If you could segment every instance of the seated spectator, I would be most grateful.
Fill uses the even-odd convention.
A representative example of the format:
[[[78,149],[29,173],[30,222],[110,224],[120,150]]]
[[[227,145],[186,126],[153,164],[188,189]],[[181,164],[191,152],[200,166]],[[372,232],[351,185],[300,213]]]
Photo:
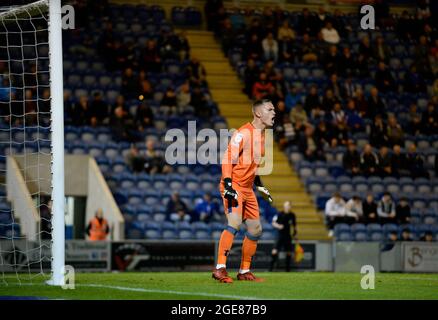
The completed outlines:
[[[195,111],[195,115],[202,118],[209,118],[211,115],[211,109],[208,105],[207,102],[207,98],[205,94],[204,94],[199,86],[194,86],[193,91],[191,95],[191,105],[194,107]]]
[[[89,106],[88,97],[84,95],[79,98],[79,102],[74,104],[73,111],[71,114],[72,119],[72,123],[77,126],[79,126],[88,125],[90,121],[91,115],[90,107]]]
[[[361,171],[367,176],[377,175],[378,171],[378,159],[377,155],[373,152],[372,147],[370,144],[366,144],[360,158],[361,167]]]
[[[420,241],[431,242],[435,241],[434,240],[433,237],[433,233],[431,231],[427,231],[420,237]]]
[[[377,61],[382,61],[386,63],[388,62],[391,56],[391,51],[389,46],[385,44],[384,38],[382,36],[378,36],[376,40],[376,44],[373,48],[373,58]]]
[[[395,87],[395,82],[390,71],[387,68],[384,62],[382,60],[378,65],[378,70],[376,71],[374,79],[375,79],[376,86],[378,90],[384,93],[394,91]]]
[[[331,22],[326,22],[325,27],[321,29],[321,32],[323,40],[328,43],[333,44],[338,44],[340,41],[340,37],[338,32],[333,26]]]
[[[181,200],[178,192],[174,192],[176,193],[173,193],[170,200],[168,201],[166,210],[168,219],[175,222],[180,221],[190,221],[190,217],[189,210],[185,202]]]
[[[417,67],[414,65],[412,65],[409,70],[409,72],[406,72],[404,84],[404,90],[405,92],[414,93],[422,93],[427,91],[427,86],[421,74],[417,72]]]
[[[305,99],[304,108],[308,115],[310,115],[312,111],[316,106],[320,106],[321,105],[320,98],[318,94],[318,89],[316,85],[312,85],[310,89],[308,94]]]
[[[431,135],[438,134],[438,107],[436,110],[434,103],[430,102],[429,102],[427,106],[427,109],[423,112],[421,116],[422,132],[424,134]]]
[[[338,146],[344,146],[347,144],[348,140],[348,135],[349,131],[346,125],[346,121],[340,121],[335,124],[332,128],[332,136],[330,145],[334,148]]]
[[[205,86],[207,85],[206,78],[206,72],[205,68],[200,62],[198,58],[194,57],[192,57],[188,66],[187,67],[187,72],[191,86]]]
[[[177,113],[177,99],[175,91],[170,87],[168,87],[162,98],[160,105],[160,107],[164,113],[168,114],[168,115]]]
[[[356,110],[355,101],[354,99],[349,99],[347,103],[347,108],[345,112],[346,116],[346,120],[348,128],[353,132],[360,132],[364,131],[365,125],[365,124],[364,120]]]
[[[252,94],[252,91],[254,84],[259,78],[260,71],[258,67],[255,62],[255,60],[250,58],[251,59],[248,59],[244,74],[245,89],[245,93],[249,96],[253,95]]]
[[[302,41],[299,50],[301,58],[303,63],[309,63],[318,61],[318,54],[317,49],[315,45],[310,38],[309,33],[304,33]]]
[[[139,97],[141,101],[143,99],[150,100],[154,97],[153,96],[154,91],[151,84],[147,79],[144,79],[140,81]]]
[[[394,145],[393,150],[393,152],[391,158],[391,170],[394,176],[396,177],[405,176],[410,174],[408,169],[406,156],[401,152],[401,148],[400,145]]]
[[[132,144],[128,154],[126,156],[126,162],[128,166],[133,172],[138,173],[143,171],[144,170],[145,160],[143,156],[140,153],[138,149],[135,145],[136,144]]]
[[[145,145],[146,143],[146,149],[144,153],[145,164],[144,166],[145,170],[148,174],[152,174],[161,173],[166,174],[172,172],[172,167],[166,163],[164,158],[161,152],[155,149],[155,141],[151,139],[147,139]]]
[[[278,48],[278,43],[276,39],[274,38],[272,33],[268,33],[268,35],[262,41],[262,46],[263,50],[264,58],[266,61],[271,60],[275,62],[277,62],[278,58],[278,53],[279,49]]]
[[[310,161],[314,161],[318,160],[325,161],[325,156],[322,147],[314,138],[313,133],[314,135],[314,128],[310,125],[305,126],[304,134],[300,135],[299,142],[299,149],[301,153],[303,153],[306,160]]]
[[[410,230],[408,228],[404,228],[406,229],[403,229],[401,234],[400,241],[413,241]]]
[[[386,146],[382,146],[379,151],[378,158],[379,171],[381,176],[383,177],[392,175],[391,156],[387,147]]]
[[[293,29],[289,26],[289,23],[287,19],[285,20],[284,20],[280,28],[279,27],[277,39],[280,41],[284,41],[286,39],[295,39],[295,33]]]
[[[219,214],[219,207],[217,202],[213,201],[212,200],[211,196],[209,193],[205,193],[203,197],[203,199],[199,199],[194,209],[194,216],[195,214],[194,220],[206,222],[207,223],[214,220],[219,221],[221,217]]]
[[[108,106],[103,100],[102,93],[98,91],[94,93],[94,97],[92,103],[91,101],[90,111],[91,123],[95,125],[103,124],[108,122]]]
[[[191,98],[190,85],[188,81],[184,83],[178,88],[176,98],[177,102],[177,106],[179,110],[179,113],[182,113],[185,109],[191,102]]]
[[[284,37],[283,41],[279,41],[279,62],[281,63],[286,62],[290,63],[294,63],[295,59],[295,55],[294,53],[295,49],[294,45],[293,38],[288,37]]]
[[[385,105],[382,99],[380,98],[378,89],[376,87],[372,87],[370,91],[370,96],[367,103],[368,104],[368,108],[367,117],[373,119],[378,114],[384,115],[385,113]]]
[[[389,238],[388,240],[393,243],[397,242],[398,240],[398,235],[396,231],[391,231],[389,234],[388,238]]]
[[[396,223],[396,207],[394,201],[393,201],[390,193],[389,192],[385,192],[382,197],[382,199],[378,202],[377,213],[381,222],[385,224],[386,223]]]
[[[322,101],[322,108],[327,112],[325,113],[330,113],[333,109],[336,102],[338,102],[338,100],[331,89],[329,87],[327,90],[326,88],[325,94]]]
[[[325,212],[326,222],[329,229],[329,237],[333,236],[333,232],[334,226],[338,223],[345,222],[345,202],[339,193],[335,193],[332,198],[327,201],[325,207]]]
[[[252,95],[254,99],[258,99],[259,100],[265,98],[269,92],[270,88],[273,86],[271,82],[267,81],[267,77],[266,73],[262,72],[261,71],[259,78],[259,80],[254,83],[252,91]]]
[[[356,88],[356,89],[354,93],[354,98],[356,109],[361,117],[366,117],[366,116],[368,112],[368,103],[366,99],[365,100],[365,96],[361,87]]]
[[[362,221],[363,215],[363,208],[361,199],[357,196],[354,196],[346,203],[345,208],[345,213],[346,219],[352,223]]]
[[[364,36],[361,40],[359,46],[359,54],[363,56],[366,63],[369,63],[373,55],[373,49],[371,45],[370,40],[368,36]]]
[[[304,123],[308,122],[307,121],[307,115],[302,105],[302,104],[299,103],[291,110],[290,115],[290,119],[293,124],[297,122],[298,120],[303,122]]]
[[[329,82],[327,88],[331,89],[334,95],[337,99],[340,99],[345,96],[344,89],[341,84],[336,73],[332,73],[334,74],[330,75]]]
[[[349,140],[346,153],[344,154],[343,159],[343,166],[346,172],[351,175],[356,175],[360,174],[360,155],[358,151],[357,150],[356,144],[351,140]]]
[[[406,164],[412,178],[423,177],[429,179],[429,175],[428,171],[424,166],[424,161],[422,156],[416,150],[416,145],[414,144],[410,144],[408,148],[408,152],[406,155]]]
[[[387,131],[388,141],[391,146],[397,145],[395,144],[402,145],[404,144],[404,134],[403,130],[398,122],[396,117],[393,115],[389,115],[388,120]]]
[[[374,121],[372,125],[371,124],[370,137],[370,143],[377,148],[379,148],[388,144],[389,144],[388,133],[387,127],[383,121],[382,115],[379,114],[374,117]]]
[[[301,93],[299,93],[297,88],[295,86],[291,86],[286,95],[285,99],[285,103],[287,112],[290,112],[293,108],[295,106],[298,104],[301,104],[301,97],[302,97]]]
[[[364,222],[367,223],[378,223],[377,205],[372,194],[368,194],[362,205],[363,209],[363,214]]]
[[[329,48],[328,53],[324,56],[323,61],[324,68],[327,74],[338,74],[340,70],[339,69],[341,64],[341,60],[338,54],[338,50],[336,46],[332,44]]]
[[[356,64],[356,59],[354,58],[350,48],[347,46],[345,46],[342,51],[342,54],[340,58],[340,63],[341,63],[339,67],[340,75],[345,77],[348,76],[352,76],[355,74]]]
[[[330,116],[333,127],[334,126],[341,122],[345,122],[345,113],[342,109],[341,103],[338,101],[337,100],[334,104],[333,108],[330,113]]]
[[[189,58],[190,50],[190,46],[187,37],[186,31],[181,31],[174,40],[175,41],[174,46],[175,51],[179,53],[178,54],[180,61],[183,61]]]
[[[117,141],[124,141],[133,142],[136,140],[136,136],[133,131],[134,127],[134,122],[132,118],[129,113],[124,110],[122,106],[118,105],[115,108],[112,116],[110,120],[110,125],[113,132],[114,138]]]
[[[146,102],[147,101],[142,101],[138,107],[136,111],[135,120],[138,130],[142,132],[144,129],[149,128],[154,126],[154,116],[153,112],[151,108]]]
[[[409,203],[406,197],[402,197],[396,207],[396,219],[398,224],[409,224],[411,220],[411,210],[409,204]]]
[[[141,57],[140,67],[145,70],[151,72],[159,72],[161,69],[161,58],[159,54],[159,50],[158,50],[156,41],[150,39],[146,41],[145,48],[142,50]]]
[[[128,99],[132,99],[137,98],[140,91],[138,80],[134,75],[132,68],[128,67],[124,71],[122,78],[121,95],[122,95]]]
[[[253,34],[252,34],[247,44],[244,49],[245,54],[244,55],[249,59],[260,60],[263,56],[263,48],[257,34],[255,33]]]

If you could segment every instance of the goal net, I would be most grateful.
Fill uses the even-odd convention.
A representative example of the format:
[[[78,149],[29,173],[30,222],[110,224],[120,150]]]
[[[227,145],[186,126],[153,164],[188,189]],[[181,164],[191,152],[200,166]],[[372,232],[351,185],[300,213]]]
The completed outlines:
[[[61,10],[60,0],[42,0],[25,5],[10,7],[0,7],[0,285],[47,280],[49,284],[63,285],[64,243],[64,217],[63,120]]]

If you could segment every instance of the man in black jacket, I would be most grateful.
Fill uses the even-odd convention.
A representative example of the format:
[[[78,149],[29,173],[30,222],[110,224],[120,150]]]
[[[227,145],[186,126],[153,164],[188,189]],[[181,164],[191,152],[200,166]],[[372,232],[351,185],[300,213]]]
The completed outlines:
[[[351,140],[349,140],[348,144],[348,148],[346,152],[343,157],[343,166],[346,171],[351,175],[356,175],[360,173],[360,155],[356,148],[356,147],[355,143]]]

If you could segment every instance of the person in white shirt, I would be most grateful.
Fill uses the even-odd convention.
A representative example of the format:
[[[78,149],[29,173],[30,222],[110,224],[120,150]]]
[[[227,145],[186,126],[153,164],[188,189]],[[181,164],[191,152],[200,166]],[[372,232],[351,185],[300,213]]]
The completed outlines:
[[[354,219],[353,220],[352,222],[357,222],[362,220],[363,212],[362,202],[360,198],[357,196],[353,196],[346,204],[345,209],[345,213],[346,217],[352,218],[350,220]]]
[[[331,44],[338,44],[340,41],[340,37],[336,29],[334,28],[333,27],[331,22],[327,22],[324,28],[321,29],[321,32],[323,40]]]
[[[385,192],[382,197],[382,198],[379,202],[377,208],[377,212],[379,219],[383,224],[388,223],[396,223],[396,206],[394,202],[390,193],[389,192]]]
[[[264,56],[267,61],[271,60],[275,62],[277,61],[278,57],[278,49],[279,51],[277,39],[276,41],[272,33],[269,33],[265,39],[263,39],[262,43],[262,47],[264,52]]]
[[[335,193],[332,198],[329,199],[326,203],[325,208],[326,222],[330,231],[329,232],[329,236],[333,236],[333,231],[334,225],[340,222],[343,222],[346,213],[345,209],[345,205],[346,205],[344,200],[339,193]]]

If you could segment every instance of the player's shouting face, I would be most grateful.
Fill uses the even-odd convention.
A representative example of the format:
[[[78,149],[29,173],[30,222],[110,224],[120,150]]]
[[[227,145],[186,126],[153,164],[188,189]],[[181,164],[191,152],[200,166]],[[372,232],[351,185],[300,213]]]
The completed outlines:
[[[259,122],[265,127],[272,127],[274,123],[275,114],[275,110],[273,104],[270,102],[265,102],[259,105],[258,105],[253,109],[254,117],[259,119]]]

